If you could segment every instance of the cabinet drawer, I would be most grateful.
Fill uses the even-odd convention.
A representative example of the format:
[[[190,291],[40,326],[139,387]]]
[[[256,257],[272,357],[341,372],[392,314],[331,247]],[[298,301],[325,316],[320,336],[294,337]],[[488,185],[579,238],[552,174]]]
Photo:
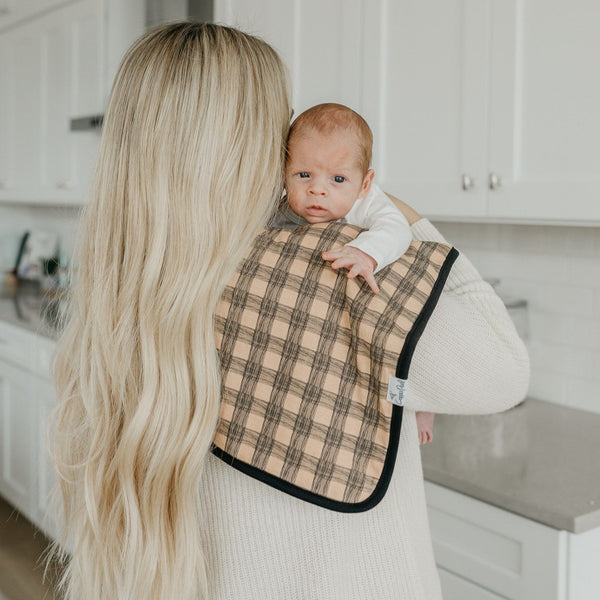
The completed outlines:
[[[560,566],[564,561],[566,550],[566,532],[559,531],[437,485],[426,482],[427,503],[436,562],[439,568],[482,588],[490,594],[481,598],[506,598],[511,600],[552,599],[560,598],[564,583],[561,578]],[[458,585],[454,579],[446,577],[450,582],[451,590]]]
[[[506,600],[506,597],[498,595],[487,590],[442,568],[438,568],[444,596],[444,600]]]
[[[32,350],[35,336],[22,329],[5,322],[0,321],[0,358],[5,360],[22,368],[30,369],[32,366]]]

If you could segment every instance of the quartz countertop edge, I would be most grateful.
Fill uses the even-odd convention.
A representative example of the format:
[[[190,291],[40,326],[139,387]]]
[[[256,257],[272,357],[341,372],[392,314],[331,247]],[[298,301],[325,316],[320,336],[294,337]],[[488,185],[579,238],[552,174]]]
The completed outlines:
[[[424,467],[424,476],[426,480],[507,511],[511,512],[519,516],[530,519],[558,530],[564,530],[576,534],[600,527],[600,509],[581,515],[568,515],[557,511],[553,511],[534,506],[516,497],[504,494],[496,490],[490,490],[432,468]]]
[[[436,415],[432,442],[421,447],[424,476],[426,480],[551,527],[577,534],[600,527],[600,414],[568,407],[528,397],[523,403],[503,413],[476,416]]]

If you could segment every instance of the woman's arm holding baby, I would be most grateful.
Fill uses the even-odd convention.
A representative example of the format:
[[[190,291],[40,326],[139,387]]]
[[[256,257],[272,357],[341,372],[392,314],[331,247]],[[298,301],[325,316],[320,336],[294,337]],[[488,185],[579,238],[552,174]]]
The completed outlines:
[[[406,404],[409,410],[469,414],[498,412],[509,408],[525,398],[529,380],[529,357],[524,344],[519,337],[502,301],[465,256],[461,253],[452,267],[443,291],[415,350],[411,364]],[[446,242],[442,235],[427,219],[423,219],[412,207],[391,196],[410,224],[414,239]]]

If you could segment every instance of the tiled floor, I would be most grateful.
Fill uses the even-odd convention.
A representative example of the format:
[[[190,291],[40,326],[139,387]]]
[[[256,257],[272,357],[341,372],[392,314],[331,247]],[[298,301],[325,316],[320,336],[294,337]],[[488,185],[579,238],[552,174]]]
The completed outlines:
[[[51,590],[51,583],[42,581],[44,569],[42,555],[48,545],[48,540],[30,524],[28,520],[15,510],[0,497],[0,600],[51,600],[55,598]]]

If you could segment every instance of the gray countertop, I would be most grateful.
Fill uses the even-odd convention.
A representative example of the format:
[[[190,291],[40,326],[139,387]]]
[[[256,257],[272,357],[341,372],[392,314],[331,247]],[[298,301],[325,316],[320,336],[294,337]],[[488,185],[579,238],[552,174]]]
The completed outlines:
[[[580,533],[600,526],[600,414],[568,408],[529,398],[524,403],[504,413],[479,416],[436,415],[433,442],[422,447],[423,469],[427,480],[560,530]]]
[[[578,533],[600,526],[600,415],[559,406],[529,398],[524,403],[505,413],[480,416],[462,416],[436,415],[433,442],[422,447],[424,473],[427,480],[558,529]],[[55,325],[57,297],[44,297],[34,288],[9,289],[0,285],[0,319],[50,338],[58,337]]]
[[[22,283],[18,288],[9,287],[0,283],[0,320],[16,325],[48,338],[55,339],[59,336],[56,327],[57,310],[60,300],[57,296],[45,295],[41,293],[38,285]]]

